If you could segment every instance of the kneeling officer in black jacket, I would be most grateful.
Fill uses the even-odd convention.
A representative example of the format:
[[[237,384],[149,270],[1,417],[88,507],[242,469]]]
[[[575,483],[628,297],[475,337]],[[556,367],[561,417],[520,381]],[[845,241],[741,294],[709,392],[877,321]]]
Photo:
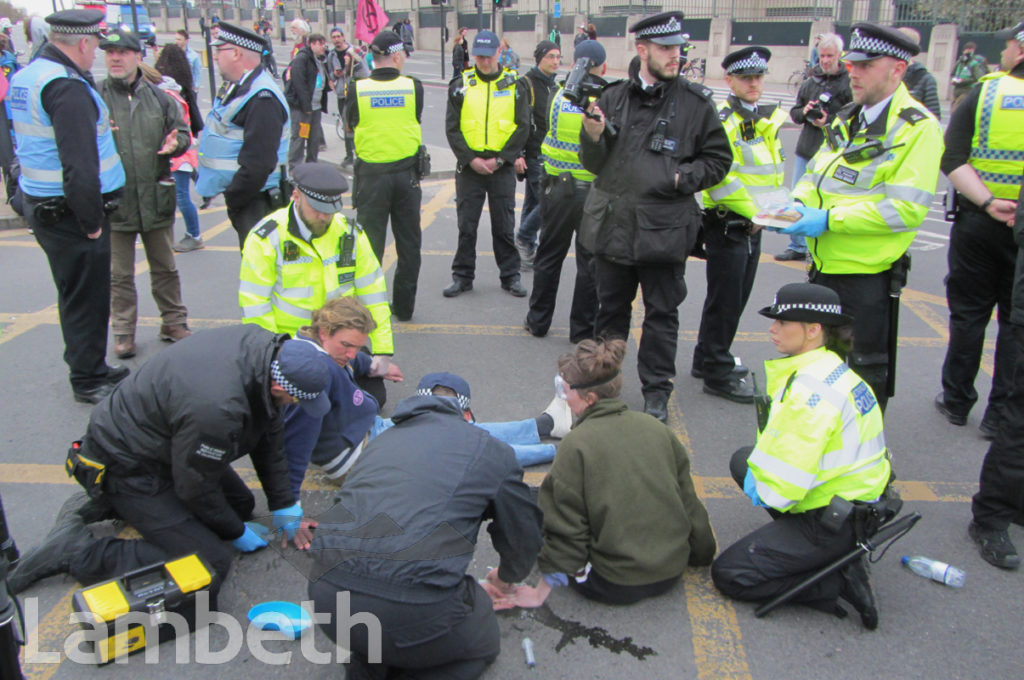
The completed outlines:
[[[308,536],[304,530],[296,537],[303,511],[291,492],[287,461],[282,449],[283,405],[296,402],[321,417],[331,406],[324,390],[330,377],[315,345],[248,324],[200,332],[151,358],[92,411],[86,435],[69,451],[68,468],[89,494],[78,494],[66,502],[45,542],[24,554],[9,577],[15,594],[42,578],[65,571],[85,584],[102,581],[141,567],[198,552],[214,569],[211,606],[216,607],[216,592],[230,568],[236,550],[249,553],[268,544],[245,520],[251,519],[256,499],[229,464],[248,454],[264,489],[275,527],[308,548]],[[93,537],[86,524],[119,516],[139,532],[143,540]]]
[[[373,440],[348,475],[336,505],[318,518],[317,536],[311,549],[316,563],[308,592],[319,613],[331,613],[330,621],[321,628],[335,642],[343,598],[350,593],[349,611],[374,614],[380,624],[372,634],[367,625],[352,626],[347,646],[352,652],[347,678],[389,677],[389,668],[408,678],[431,677],[459,680],[477,679],[500,652],[500,636],[490,597],[466,571],[471,561],[482,521],[490,518],[488,532],[501,560],[496,576],[488,576],[491,586],[507,592],[529,574],[541,546],[540,511],[533,502],[511,447],[464,420],[459,395],[469,394],[468,384],[457,376],[443,373],[435,384],[400,402],[392,417],[395,426]]]

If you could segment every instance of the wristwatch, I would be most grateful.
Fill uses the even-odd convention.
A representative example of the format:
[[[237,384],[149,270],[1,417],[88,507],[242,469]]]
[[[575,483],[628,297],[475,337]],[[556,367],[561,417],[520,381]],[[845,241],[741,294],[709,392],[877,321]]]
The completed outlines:
[[[985,201],[979,206],[982,211],[986,211],[989,206],[993,203],[996,198],[993,194]]]
[[[496,159],[497,168],[501,169],[500,168],[505,164],[505,160],[501,157],[496,157]]]

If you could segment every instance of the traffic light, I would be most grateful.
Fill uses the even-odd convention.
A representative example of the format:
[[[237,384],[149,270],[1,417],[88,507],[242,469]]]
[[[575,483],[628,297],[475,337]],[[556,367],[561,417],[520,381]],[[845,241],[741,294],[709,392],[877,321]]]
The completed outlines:
[[[493,0],[494,8],[510,8],[512,5],[512,0]]]

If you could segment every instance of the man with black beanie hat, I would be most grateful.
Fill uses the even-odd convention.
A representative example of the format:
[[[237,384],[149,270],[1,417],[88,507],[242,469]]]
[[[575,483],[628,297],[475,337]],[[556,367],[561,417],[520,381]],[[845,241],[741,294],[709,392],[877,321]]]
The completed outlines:
[[[523,76],[523,81],[528,90],[532,117],[531,131],[522,156],[514,162],[517,175],[526,177],[526,187],[519,228],[516,235],[516,243],[521,259],[521,269],[528,272],[532,267],[541,223],[540,200],[543,165],[541,157],[541,144],[548,130],[548,112],[551,96],[557,88],[555,77],[561,62],[560,48],[553,41],[546,40],[539,42],[534,52],[536,65]]]

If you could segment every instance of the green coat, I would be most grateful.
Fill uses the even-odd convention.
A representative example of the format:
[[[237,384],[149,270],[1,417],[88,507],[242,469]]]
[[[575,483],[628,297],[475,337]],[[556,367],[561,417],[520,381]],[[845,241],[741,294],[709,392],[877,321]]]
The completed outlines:
[[[544,545],[538,557],[538,566],[543,573],[563,572],[571,575],[590,562],[595,572],[615,584],[629,586],[645,585],[681,575],[687,565],[709,565],[717,549],[705,507],[695,494],[687,453],[674,434],[664,425],[646,414],[632,411],[619,399],[603,399],[588,409],[570,433],[560,442],[552,468],[541,486],[539,504],[544,513],[543,530]]]
[[[130,87],[118,79],[107,78],[100,85],[100,94],[110,110],[111,122],[115,141],[126,175],[126,180],[118,209],[110,216],[111,228],[116,231],[137,232],[170,227],[174,222],[176,203],[174,181],[170,171],[170,158],[185,153],[190,143],[189,133],[179,106],[173,99],[145,80],[140,74]],[[178,147],[171,155],[157,155],[164,139],[171,130],[177,130]]]

